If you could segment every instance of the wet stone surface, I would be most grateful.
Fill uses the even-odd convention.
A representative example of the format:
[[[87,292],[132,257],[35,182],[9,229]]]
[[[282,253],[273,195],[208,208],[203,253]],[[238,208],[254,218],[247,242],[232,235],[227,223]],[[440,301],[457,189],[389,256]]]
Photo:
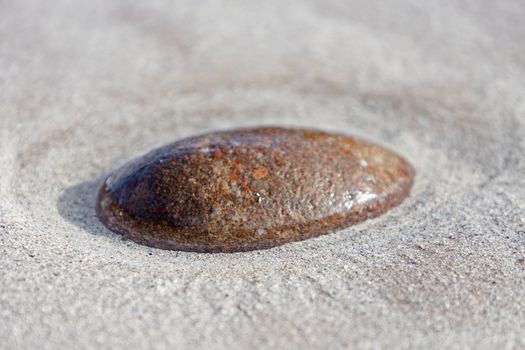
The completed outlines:
[[[182,140],[157,149],[125,165],[110,175],[101,187],[97,201],[97,215],[108,228],[137,242],[164,249],[205,252],[231,252],[267,248],[324,234],[378,215],[401,202],[408,194],[412,185],[414,170],[405,160],[391,151],[365,141],[351,137],[312,130],[276,128],[255,128],[212,133]]]

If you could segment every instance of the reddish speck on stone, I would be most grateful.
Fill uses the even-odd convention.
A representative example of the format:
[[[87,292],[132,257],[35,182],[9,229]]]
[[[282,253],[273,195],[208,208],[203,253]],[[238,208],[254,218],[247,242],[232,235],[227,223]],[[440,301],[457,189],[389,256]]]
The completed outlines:
[[[222,151],[218,148],[213,151],[213,157],[216,159],[218,159],[222,158]]]
[[[165,249],[205,252],[232,252],[267,248],[327,233],[381,214],[399,203],[409,194],[414,174],[413,168],[400,156],[384,148],[353,137],[313,130],[277,128],[268,127],[211,133],[178,141],[155,150],[130,162],[112,173],[101,187],[97,201],[97,213],[102,222],[112,230],[142,244]]]
[[[235,181],[239,179],[240,175],[241,165],[240,163],[236,163],[234,166],[233,170],[231,172],[229,177],[229,181]]]
[[[266,177],[268,174],[268,168],[261,166],[254,171],[252,175],[254,179],[260,179]]]

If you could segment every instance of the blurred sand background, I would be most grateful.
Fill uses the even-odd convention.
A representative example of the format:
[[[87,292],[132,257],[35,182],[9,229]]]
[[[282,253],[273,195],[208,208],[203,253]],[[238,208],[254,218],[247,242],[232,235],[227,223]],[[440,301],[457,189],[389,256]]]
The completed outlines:
[[[525,3],[520,0],[381,1],[377,0],[231,1],[60,1],[0,0],[0,349],[386,349],[437,348],[516,349],[525,347]],[[95,217],[94,198],[102,177],[121,163],[165,142],[212,130],[268,124],[312,127],[358,135],[395,150],[411,161],[418,173],[411,197],[386,215],[332,234],[268,250],[234,254],[204,254],[163,251],[138,245],[107,230]]]

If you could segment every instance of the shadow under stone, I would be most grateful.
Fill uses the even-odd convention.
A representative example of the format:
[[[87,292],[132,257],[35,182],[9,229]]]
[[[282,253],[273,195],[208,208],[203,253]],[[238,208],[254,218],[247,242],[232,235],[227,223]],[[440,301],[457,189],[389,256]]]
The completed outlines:
[[[78,184],[67,188],[61,193],[57,202],[57,208],[60,215],[66,220],[83,230],[95,235],[111,236],[116,237],[117,235],[105,227],[98,218],[96,214],[95,206],[97,194],[100,187],[103,182],[104,178],[100,178],[96,180],[84,182]]]

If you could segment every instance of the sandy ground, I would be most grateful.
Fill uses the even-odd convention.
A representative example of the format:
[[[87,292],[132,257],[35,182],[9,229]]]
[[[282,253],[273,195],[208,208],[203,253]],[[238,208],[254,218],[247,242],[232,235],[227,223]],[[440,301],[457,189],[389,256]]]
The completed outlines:
[[[383,349],[436,348],[517,349],[525,347],[525,6],[522,0],[400,1],[359,0],[345,1],[50,1],[0,0],[0,349],[97,349],[174,348],[187,349]],[[264,251],[232,254],[203,254],[166,251],[140,246],[108,231],[95,217],[94,196],[102,177],[124,161],[171,140],[211,130],[266,124],[306,126],[355,134],[391,148],[409,158],[418,173],[411,197],[399,207],[377,219],[317,238]]]

